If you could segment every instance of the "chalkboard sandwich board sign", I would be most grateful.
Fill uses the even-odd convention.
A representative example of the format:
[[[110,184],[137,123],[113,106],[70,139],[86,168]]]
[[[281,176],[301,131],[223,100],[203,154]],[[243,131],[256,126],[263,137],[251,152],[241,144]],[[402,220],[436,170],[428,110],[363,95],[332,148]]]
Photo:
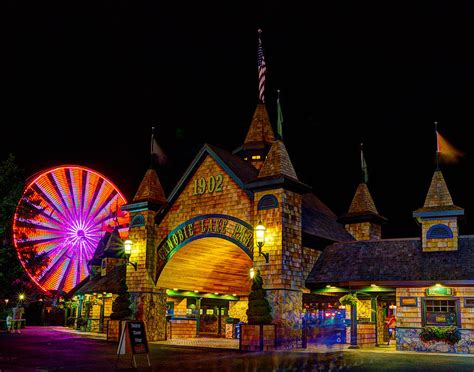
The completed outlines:
[[[148,353],[149,351],[146,335],[144,323],[143,321],[129,321],[127,323],[130,341],[133,354],[139,354]]]

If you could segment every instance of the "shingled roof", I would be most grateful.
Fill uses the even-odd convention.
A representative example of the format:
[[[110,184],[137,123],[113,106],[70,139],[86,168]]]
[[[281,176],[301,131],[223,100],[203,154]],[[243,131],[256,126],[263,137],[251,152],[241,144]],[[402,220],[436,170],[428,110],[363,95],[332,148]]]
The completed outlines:
[[[247,183],[257,178],[258,174],[258,170],[249,163],[245,161],[238,156],[218,147],[212,145],[206,144],[206,146],[212,150],[236,175],[242,182]]]
[[[447,251],[423,252],[420,239],[394,239],[337,243],[327,247],[322,253],[315,265],[306,282],[308,287],[319,287],[329,283],[353,282],[362,281],[370,282],[409,281],[470,281],[474,282],[474,236],[462,236],[459,240],[459,247],[457,251]]]
[[[121,279],[125,277],[126,269],[126,265],[120,264],[111,269],[104,277],[99,275],[92,277],[81,286],[73,291],[75,292],[71,291],[71,295],[83,294],[90,293],[100,293],[104,292],[116,294],[120,292],[120,283]]]
[[[154,169],[150,168],[147,171],[133,199],[134,202],[141,201],[148,201],[160,204],[166,203],[166,198],[163,189],[156,172]]]
[[[303,194],[302,201],[302,227],[303,233],[322,238],[335,242],[349,241],[353,241],[354,239],[337,220],[337,216],[316,196],[311,193]]]
[[[246,136],[243,147],[253,147],[252,145],[260,144],[263,148],[264,144],[271,145],[275,139],[267,111],[263,103],[259,103],[254,113],[251,124]]]
[[[280,140],[278,140],[273,143],[262,167],[259,173],[259,178],[272,177],[287,177],[296,180],[298,180],[297,176],[284,143]]]

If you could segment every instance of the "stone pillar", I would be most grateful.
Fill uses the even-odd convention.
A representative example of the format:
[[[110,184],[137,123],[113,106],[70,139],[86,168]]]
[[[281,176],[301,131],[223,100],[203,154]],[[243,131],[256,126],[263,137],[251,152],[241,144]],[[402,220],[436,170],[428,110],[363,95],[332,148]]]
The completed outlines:
[[[265,263],[265,259],[258,256],[258,247],[254,249],[254,265],[261,271],[267,296],[272,308],[273,322],[276,326],[277,342],[277,348],[284,349],[302,348],[302,326],[303,304],[302,297],[304,285],[303,271],[303,255],[301,221],[301,206],[302,198],[299,193],[281,188],[272,190],[255,193],[255,206],[264,195],[271,194],[278,200],[278,207],[266,210],[255,210],[255,225],[260,219],[266,227],[265,245],[262,250],[269,253],[269,264]]]
[[[147,337],[149,341],[166,340],[166,306],[167,296],[165,292],[145,293],[140,292],[136,293],[131,293],[131,299],[135,306],[135,319],[142,320],[145,322]]]

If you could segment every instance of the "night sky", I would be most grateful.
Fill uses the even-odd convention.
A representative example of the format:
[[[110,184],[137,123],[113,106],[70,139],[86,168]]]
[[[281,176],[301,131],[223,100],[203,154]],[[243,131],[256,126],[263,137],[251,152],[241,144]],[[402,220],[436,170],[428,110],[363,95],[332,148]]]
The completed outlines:
[[[149,164],[149,143],[151,126],[156,125],[156,136],[169,158],[168,165],[157,167],[167,194],[205,141],[231,151],[243,142],[257,103],[257,27],[264,29],[262,37],[267,67],[267,109],[276,128],[276,90],[280,88],[284,122],[284,139],[297,173],[302,181],[312,186],[315,193],[339,215],[347,210],[360,178],[359,143],[364,141],[370,176],[369,185],[380,213],[390,220],[383,233],[387,237],[416,236],[420,232],[410,213],[422,206],[434,169],[435,139],[433,122],[438,120],[440,133],[466,154],[460,164],[443,167],[443,171],[455,203],[466,208],[467,217],[461,230],[463,234],[474,233],[474,220],[469,217],[474,208],[474,191],[472,136],[467,134],[474,121],[474,2],[342,2],[328,1],[298,2],[290,1],[214,2],[171,3],[165,6],[160,2],[98,1],[89,7],[39,4],[10,0],[3,16],[7,31],[2,52],[2,95],[0,160],[12,152],[29,175],[50,166],[68,163],[88,166],[108,176],[131,199]]]

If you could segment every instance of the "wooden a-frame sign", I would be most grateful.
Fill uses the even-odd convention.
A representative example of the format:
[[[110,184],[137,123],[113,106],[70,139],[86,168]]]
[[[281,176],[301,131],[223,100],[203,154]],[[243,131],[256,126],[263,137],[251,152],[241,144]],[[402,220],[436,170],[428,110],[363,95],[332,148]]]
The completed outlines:
[[[135,354],[146,354],[148,363],[148,366],[151,366],[149,356],[149,351],[148,342],[146,336],[145,325],[143,321],[136,321],[129,320],[121,322],[121,332],[118,346],[117,350],[117,354],[116,367],[119,360],[120,355],[131,353],[134,367],[137,368],[135,357]]]

